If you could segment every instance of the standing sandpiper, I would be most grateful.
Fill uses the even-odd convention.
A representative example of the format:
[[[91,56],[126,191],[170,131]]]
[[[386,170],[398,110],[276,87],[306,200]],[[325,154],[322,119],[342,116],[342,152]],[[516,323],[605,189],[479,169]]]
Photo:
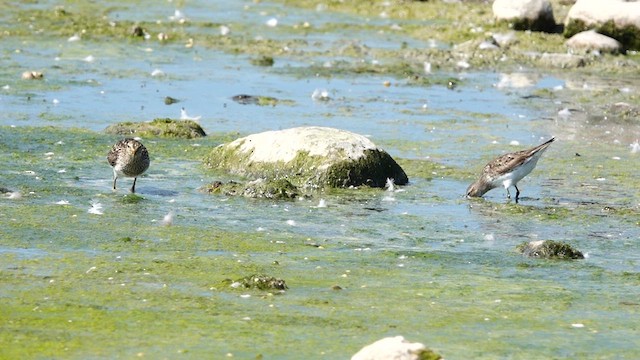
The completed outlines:
[[[517,183],[532,171],[537,164],[537,162],[546,149],[556,138],[551,139],[533,148],[503,155],[488,163],[484,168],[479,179],[469,186],[466,193],[467,197],[480,197],[490,190],[502,185],[505,189],[507,193],[507,197],[511,198],[509,191],[509,186],[514,186],[516,190],[515,202],[517,203],[519,198],[520,192],[517,187]]]
[[[108,162],[113,168],[114,179],[113,180],[113,189],[116,190],[116,181],[119,176],[133,177],[134,179],[130,192],[135,193],[135,188],[137,177],[141,175],[148,169],[150,162],[148,151],[143,144],[136,140],[131,138],[127,138],[116,143],[109,152],[107,158]]]

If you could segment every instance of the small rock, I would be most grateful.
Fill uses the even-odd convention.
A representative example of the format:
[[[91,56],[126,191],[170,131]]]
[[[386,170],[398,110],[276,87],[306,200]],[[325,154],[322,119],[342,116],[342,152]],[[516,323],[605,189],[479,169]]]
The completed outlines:
[[[545,53],[540,56],[540,62],[545,65],[565,69],[582,67],[586,65],[586,61],[584,56],[571,54],[557,53]]]
[[[111,125],[105,129],[105,133],[129,136],[135,135],[140,137],[152,136],[190,139],[207,136],[202,127],[197,122],[190,120],[175,120],[166,118],[162,119],[158,118],[150,122],[123,122]]]
[[[497,21],[502,22],[507,22],[513,25],[513,28],[517,30],[527,30],[551,32],[555,30],[556,25],[551,4],[548,0],[494,0],[492,7],[494,15]]]
[[[281,279],[260,274],[256,274],[234,281],[232,286],[235,287],[249,288],[253,288],[261,290],[278,290],[283,291],[289,289],[285,281]]]
[[[283,103],[286,104],[292,104],[293,102],[289,100],[279,100],[273,97],[267,96],[258,96],[243,94],[232,96],[232,100],[240,104],[245,105],[273,106]]]
[[[586,51],[597,50],[602,52],[617,53],[621,50],[621,43],[610,37],[600,34],[593,30],[581,32],[571,37],[566,43],[567,46],[573,50],[579,50]]]
[[[274,65],[274,61],[273,57],[269,56],[264,56],[264,55],[257,58],[250,59],[250,63],[253,65],[258,66],[269,67]]]
[[[403,335],[384,338],[364,347],[358,352],[352,356],[351,360],[435,360],[442,359],[441,356],[428,349],[422,343],[412,343],[404,339]]]
[[[166,105],[171,105],[175,103],[179,103],[177,102],[181,101],[170,96],[166,96],[164,99],[165,106]]]
[[[131,32],[131,35],[135,37],[144,37],[145,35],[145,30],[140,26],[134,26]]]
[[[538,241],[526,242],[519,245],[517,249],[523,256],[549,259],[583,259],[584,255],[579,251],[567,244],[563,242],[548,240],[540,240]]]
[[[29,80],[38,79],[38,80],[43,78],[44,74],[42,72],[34,71],[26,71],[21,74],[22,79]]]

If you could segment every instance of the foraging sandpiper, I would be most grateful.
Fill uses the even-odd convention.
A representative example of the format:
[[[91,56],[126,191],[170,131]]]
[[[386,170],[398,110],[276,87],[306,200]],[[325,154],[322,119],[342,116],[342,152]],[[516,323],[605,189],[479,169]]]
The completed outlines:
[[[484,168],[479,179],[469,186],[466,193],[467,197],[480,197],[490,190],[500,186],[504,187],[507,193],[507,197],[511,198],[509,191],[509,186],[514,186],[516,190],[515,202],[517,203],[519,198],[520,192],[516,184],[532,171],[537,164],[537,162],[546,149],[556,139],[553,138],[537,146],[530,149],[505,154],[488,163]]]
[[[131,138],[127,138],[116,143],[109,152],[107,158],[108,162],[113,168],[113,189],[116,190],[116,181],[119,176],[134,177],[133,184],[130,191],[135,194],[135,188],[137,177],[141,175],[148,169],[150,162],[149,154],[145,146],[140,142]]]

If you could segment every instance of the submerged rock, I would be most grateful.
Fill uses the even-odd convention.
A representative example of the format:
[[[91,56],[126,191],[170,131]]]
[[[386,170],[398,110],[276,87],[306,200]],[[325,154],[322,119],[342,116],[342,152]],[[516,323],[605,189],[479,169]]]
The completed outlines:
[[[270,131],[251,135],[214,148],[205,160],[208,167],[227,171],[232,174],[252,178],[277,179],[286,179],[296,186],[319,188],[328,187],[344,187],[366,185],[373,187],[384,187],[388,178],[394,179],[396,185],[405,185],[408,181],[407,175],[391,156],[364,136],[338,129],[323,127],[301,127],[277,131]]]
[[[153,136],[191,139],[206,136],[205,132],[199,124],[191,120],[176,120],[165,118],[163,119],[156,119],[150,122],[123,122],[111,125],[105,129],[105,133],[127,136],[135,135],[140,136]]]
[[[584,255],[579,251],[564,242],[560,242],[549,240],[541,240],[520,244],[516,249],[524,255],[524,256],[551,259],[583,259]]]
[[[280,100],[276,98],[268,96],[260,96],[243,94],[239,94],[232,97],[231,99],[236,102],[243,105],[273,106],[275,106],[279,104],[292,105],[294,102],[290,100]]]
[[[358,352],[352,356],[351,360],[434,360],[443,359],[440,355],[428,349],[422,343],[412,343],[404,339],[403,335],[384,338],[364,347]]]
[[[640,50],[640,2],[635,1],[613,0],[604,1],[598,0],[578,0],[571,8],[565,20],[565,36],[570,37],[585,30],[594,29],[599,33],[609,36],[617,40],[627,49]]]
[[[270,180],[264,179],[259,179],[243,184],[231,181],[227,183],[223,183],[219,181],[214,182],[206,186],[204,189],[210,193],[220,193],[235,196],[239,195],[251,198],[261,198],[277,200],[292,200],[301,196],[301,191],[295,186],[285,179]]]
[[[539,60],[540,63],[545,65],[564,69],[568,69],[582,67],[586,65],[587,61],[584,56],[580,55],[560,53],[545,53],[540,55]]]
[[[573,50],[579,50],[586,51],[595,50],[603,52],[616,53],[621,50],[621,43],[610,37],[600,34],[593,30],[586,31],[581,32],[571,37],[566,43],[569,48]]]
[[[263,290],[278,290],[283,291],[289,289],[284,280],[269,276],[260,274],[255,274],[235,281],[231,283],[231,286],[235,288],[249,288]]]
[[[517,30],[530,30],[551,32],[557,27],[554,19],[552,7],[548,0],[494,0],[492,7],[494,15],[497,21],[507,22],[513,25],[513,28]]]

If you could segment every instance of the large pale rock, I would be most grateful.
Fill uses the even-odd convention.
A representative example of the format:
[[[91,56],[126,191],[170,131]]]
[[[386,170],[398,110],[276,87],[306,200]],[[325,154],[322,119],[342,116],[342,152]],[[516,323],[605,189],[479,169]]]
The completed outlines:
[[[384,338],[362,348],[359,352],[352,356],[351,360],[402,360],[441,359],[441,357],[427,348],[422,343],[412,343],[406,340],[401,336]]]
[[[619,41],[625,48],[629,49],[640,50],[640,1],[609,0],[605,1],[599,0],[578,0],[571,8],[565,21],[565,36],[570,37],[585,30],[594,29],[599,33],[609,36]]]
[[[517,30],[552,31],[556,28],[552,7],[548,0],[495,0],[492,6],[494,15],[497,21],[504,21],[513,24],[513,28]]]
[[[597,50],[603,52],[616,53],[621,50],[621,43],[610,37],[598,33],[593,30],[581,32],[571,37],[566,43],[566,44],[570,49],[582,51]]]
[[[212,150],[205,163],[212,168],[222,169],[234,174],[252,178],[287,179],[296,186],[319,187],[344,187],[364,185],[383,188],[388,178],[393,178],[396,184],[402,185],[408,183],[408,178],[400,166],[383,150],[379,148],[369,139],[361,135],[338,129],[323,127],[301,127],[283,130],[263,132],[238,139],[230,143],[221,145]]]

